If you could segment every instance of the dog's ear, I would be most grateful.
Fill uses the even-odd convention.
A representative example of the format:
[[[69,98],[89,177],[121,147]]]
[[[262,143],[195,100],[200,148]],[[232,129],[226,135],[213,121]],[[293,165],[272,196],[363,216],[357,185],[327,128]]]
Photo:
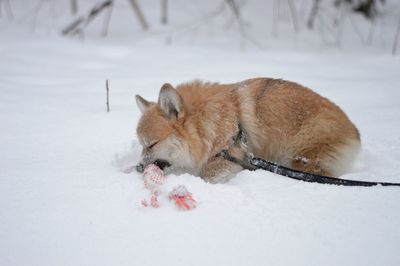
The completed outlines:
[[[183,103],[182,99],[176,90],[168,82],[161,87],[159,95],[158,103],[160,108],[165,115],[170,119],[176,119],[180,118],[183,114]]]
[[[135,96],[135,97],[137,105],[139,108],[142,114],[143,114],[150,105],[150,102],[146,101],[145,99],[138,95]]]

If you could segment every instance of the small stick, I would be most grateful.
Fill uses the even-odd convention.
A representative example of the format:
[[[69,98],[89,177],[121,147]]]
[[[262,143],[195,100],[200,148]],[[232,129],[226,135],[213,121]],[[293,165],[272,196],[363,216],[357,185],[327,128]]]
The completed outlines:
[[[109,91],[108,80],[106,80],[106,104],[107,112],[111,111],[110,110],[109,103]]]

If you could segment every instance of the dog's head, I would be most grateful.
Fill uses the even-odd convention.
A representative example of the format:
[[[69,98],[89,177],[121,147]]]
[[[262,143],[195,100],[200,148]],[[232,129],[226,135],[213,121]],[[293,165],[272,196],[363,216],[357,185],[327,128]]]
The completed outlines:
[[[148,164],[155,164],[168,173],[172,169],[180,169],[191,168],[191,163],[188,145],[184,138],[184,134],[182,124],[185,114],[182,98],[174,88],[169,84],[164,84],[160,90],[158,102],[156,103],[147,101],[140,96],[136,94],[136,102],[142,114],[137,127],[137,134],[139,141],[143,148],[141,162],[137,165],[137,169],[140,173]]]

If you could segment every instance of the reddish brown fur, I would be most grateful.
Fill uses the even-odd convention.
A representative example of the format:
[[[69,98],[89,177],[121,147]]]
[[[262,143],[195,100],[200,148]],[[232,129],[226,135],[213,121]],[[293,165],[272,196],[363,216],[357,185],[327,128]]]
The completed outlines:
[[[230,149],[230,152],[239,157],[243,157],[245,153],[276,162],[285,166],[312,173],[337,176],[344,172],[359,150],[360,142],[358,131],[341,109],[325,98],[300,85],[288,81],[264,78],[256,78],[237,83],[224,85],[212,83],[194,82],[180,85],[175,89],[169,88],[166,99],[171,95],[177,94],[178,100],[181,104],[177,116],[168,117],[160,104],[144,102],[143,114],[137,129],[138,135],[143,144],[145,137],[149,142],[158,141],[153,150],[144,150],[144,155],[153,159],[161,158],[167,160],[191,173],[198,174],[207,180],[213,182],[223,181],[225,177],[235,173],[240,170],[239,166],[214,156],[223,149]],[[234,143],[233,139],[239,131],[239,125],[243,129],[248,142],[245,150]],[[171,150],[175,157],[170,159],[166,154],[166,150]],[[187,162],[181,163],[187,157]]]

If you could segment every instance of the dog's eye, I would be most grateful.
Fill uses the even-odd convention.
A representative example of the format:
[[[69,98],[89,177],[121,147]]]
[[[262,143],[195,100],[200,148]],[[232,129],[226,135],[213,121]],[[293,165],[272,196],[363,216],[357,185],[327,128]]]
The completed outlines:
[[[159,142],[157,141],[155,142],[149,146],[148,145],[148,149],[151,149]]]

